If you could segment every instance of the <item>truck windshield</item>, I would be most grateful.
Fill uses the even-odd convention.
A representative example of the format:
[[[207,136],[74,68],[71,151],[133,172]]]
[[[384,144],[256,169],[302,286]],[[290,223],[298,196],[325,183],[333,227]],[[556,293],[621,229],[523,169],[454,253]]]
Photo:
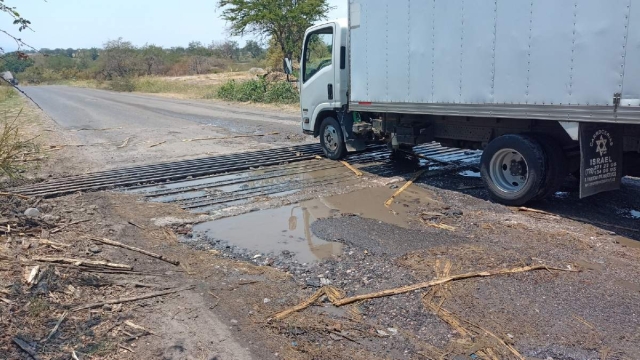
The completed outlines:
[[[303,67],[304,72],[303,77],[304,83],[322,69],[331,65],[332,64],[333,32],[333,28],[329,27],[327,28],[321,29],[309,34],[305,43],[305,49]]]

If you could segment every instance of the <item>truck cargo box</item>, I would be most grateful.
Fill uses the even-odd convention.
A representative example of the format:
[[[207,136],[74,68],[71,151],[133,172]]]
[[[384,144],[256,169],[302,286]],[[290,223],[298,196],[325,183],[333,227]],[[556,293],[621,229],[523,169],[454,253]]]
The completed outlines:
[[[350,0],[350,106],[351,110],[450,115],[546,119],[559,120],[640,123],[640,0],[578,0],[572,1],[542,0]]]

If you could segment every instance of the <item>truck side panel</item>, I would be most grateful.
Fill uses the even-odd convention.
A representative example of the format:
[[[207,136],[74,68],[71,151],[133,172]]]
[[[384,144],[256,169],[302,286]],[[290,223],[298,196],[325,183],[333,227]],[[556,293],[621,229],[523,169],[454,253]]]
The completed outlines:
[[[640,0],[581,0],[569,1],[547,0],[393,0],[349,0],[360,5],[360,23],[350,29],[351,73],[351,88],[350,101],[355,111],[366,111],[358,103],[371,103],[376,112],[387,106],[389,112],[430,113],[447,114],[447,108],[451,107],[451,115],[473,116],[474,112],[520,117],[516,112],[523,111],[540,119],[640,123],[640,107],[632,100],[640,98],[640,16]],[[636,104],[614,112],[614,94],[622,92],[621,104]]]

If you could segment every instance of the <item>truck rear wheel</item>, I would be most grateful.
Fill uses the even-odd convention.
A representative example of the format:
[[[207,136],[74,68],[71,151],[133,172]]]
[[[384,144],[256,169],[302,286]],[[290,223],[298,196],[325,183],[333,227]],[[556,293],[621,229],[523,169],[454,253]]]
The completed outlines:
[[[326,157],[332,160],[339,160],[345,157],[347,153],[346,146],[342,129],[337,120],[331,117],[327,117],[322,122],[320,130],[320,140],[323,151]]]
[[[532,136],[542,147],[545,153],[546,165],[545,180],[540,192],[533,200],[542,200],[556,193],[560,188],[569,174],[568,165],[568,161],[562,148],[558,142],[553,137],[542,134],[533,134]]]
[[[504,135],[493,140],[484,151],[481,161],[481,175],[492,199],[497,202],[510,206],[521,206],[534,199],[540,192],[544,184],[546,167],[546,161],[544,151],[540,143],[531,137],[523,135]]]

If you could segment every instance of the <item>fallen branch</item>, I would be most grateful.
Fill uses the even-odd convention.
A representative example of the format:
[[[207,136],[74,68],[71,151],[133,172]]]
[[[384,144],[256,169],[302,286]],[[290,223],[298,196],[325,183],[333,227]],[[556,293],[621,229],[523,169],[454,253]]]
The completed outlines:
[[[133,270],[133,267],[128,265],[112,263],[109,263],[105,261],[95,261],[82,259],[60,258],[37,257],[33,257],[31,260],[38,262],[59,263],[72,265],[76,267],[87,266],[105,267],[110,269],[125,270]]]
[[[359,170],[355,168],[347,162],[345,161],[340,161],[343,165],[353,172],[354,172],[355,175],[359,177],[363,176],[363,173]]]
[[[55,242],[45,239],[39,239],[38,242],[39,245],[47,245],[56,250],[60,251],[64,251],[63,247],[68,247],[71,245],[60,243]]]
[[[123,148],[127,146],[131,138],[132,137],[127,137],[129,138],[126,138],[124,142],[120,145],[116,147],[118,148]]]
[[[2,192],[0,192],[0,196],[5,197],[16,197],[27,200],[31,198],[30,197],[18,194]]]
[[[132,353],[135,353],[135,351],[130,348],[123,345],[122,344],[118,344],[118,347],[128,351]]]
[[[166,143],[168,141],[161,141],[163,142],[156,143],[149,146],[149,148],[153,148],[161,145]]]
[[[299,304],[293,307],[281,312],[274,315],[273,318],[277,320],[281,320],[287,317],[293,313],[306,309],[314,303],[324,295],[325,295],[325,289],[321,287],[321,289],[315,292],[311,297]]]
[[[363,300],[378,298],[401,294],[434,286],[454,281],[465,279],[481,277],[487,277],[499,275],[520,273],[538,270],[548,270],[565,271],[578,272],[573,270],[549,267],[545,265],[537,265],[507,269],[502,269],[491,271],[471,272],[437,279],[426,282],[406,286],[373,293],[360,295],[335,301],[334,305],[339,307]]]
[[[91,238],[92,240],[105,244],[126,249],[143,254],[174,265],[176,266],[180,265],[180,262],[175,260],[169,259],[161,255],[156,254],[142,249],[127,245],[122,243],[107,239]]]
[[[14,339],[13,337],[13,342],[21,349],[28,354],[35,360],[39,360],[39,359],[36,354],[36,352],[29,344],[22,340],[16,337]]]
[[[449,231],[454,231],[457,229],[454,227],[449,225],[438,223],[425,223],[430,227],[446,230]]]
[[[142,230],[145,230],[145,227],[137,224],[131,221],[128,221],[128,225],[129,224]]]
[[[387,207],[391,206],[391,205],[395,199],[397,197],[402,193],[408,188],[425,173],[428,169],[424,169],[415,173],[413,177],[403,186],[394,193],[390,199],[385,202],[385,206]]]
[[[101,307],[105,305],[112,305],[143,300],[156,297],[164,296],[175,293],[179,292],[193,289],[195,287],[192,285],[184,287],[170,290],[150,293],[143,295],[134,297],[117,299],[112,300],[108,300],[101,302],[78,306],[72,309],[71,311],[75,312],[77,311],[94,308]]]
[[[152,331],[145,328],[134,323],[130,321],[125,321],[124,324],[134,329],[143,331],[146,333],[153,335],[158,336],[157,334]]]
[[[47,342],[57,331],[59,327],[66,317],[67,317],[68,313],[66,310],[59,319],[55,326],[49,334],[46,339],[45,339],[41,342]]]
[[[240,135],[224,137],[210,137],[202,138],[184,139],[183,142],[203,141],[210,140],[222,140],[239,138],[254,137],[262,137],[272,135],[277,135],[280,133],[276,132],[271,132],[273,133],[262,134]]]
[[[0,297],[0,301],[5,303],[9,305],[13,304],[13,301],[7,299],[2,297]]]
[[[59,232],[68,227],[71,226],[85,222],[90,221],[90,219],[82,219],[84,220],[80,220],[69,223],[61,226],[51,231],[50,234],[54,234]]]

